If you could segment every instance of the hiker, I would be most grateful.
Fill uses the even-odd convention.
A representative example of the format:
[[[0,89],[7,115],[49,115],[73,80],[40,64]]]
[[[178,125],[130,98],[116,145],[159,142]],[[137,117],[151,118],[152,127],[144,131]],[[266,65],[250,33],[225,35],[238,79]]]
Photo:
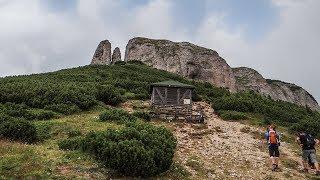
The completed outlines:
[[[277,132],[276,130],[276,126],[272,124],[273,125],[270,125],[265,134],[265,138],[268,144],[269,154],[270,155],[270,159],[272,166],[272,171],[275,171],[278,167],[279,161],[279,157],[280,153],[279,152],[280,140],[280,136]]]
[[[316,158],[316,150],[315,148],[316,144],[319,144],[319,140],[315,138],[309,133],[303,132],[301,132],[298,134],[297,141],[300,145],[302,148],[302,161],[303,167],[305,172],[309,172],[310,166],[312,167],[313,165],[316,170],[316,174],[319,176],[320,176],[320,172],[319,165]]]

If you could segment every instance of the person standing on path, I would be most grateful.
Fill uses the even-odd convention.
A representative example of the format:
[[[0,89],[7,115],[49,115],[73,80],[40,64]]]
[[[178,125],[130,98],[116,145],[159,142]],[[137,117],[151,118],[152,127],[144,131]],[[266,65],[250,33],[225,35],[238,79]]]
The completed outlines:
[[[310,166],[309,167],[309,162],[313,165],[316,170],[316,175],[320,176],[320,172],[319,165],[316,158],[316,149],[315,147],[318,143],[319,145],[319,140],[313,137],[310,133],[302,132],[298,134],[297,141],[300,145],[302,149],[302,153],[303,167],[305,172],[309,172]]]
[[[276,171],[274,170],[278,169],[279,161],[280,152],[279,154],[280,139],[280,135],[276,132],[276,126],[272,124],[273,125],[270,125],[266,133],[265,134],[265,140],[267,141],[268,145],[269,152],[271,164],[272,164],[272,171]]]

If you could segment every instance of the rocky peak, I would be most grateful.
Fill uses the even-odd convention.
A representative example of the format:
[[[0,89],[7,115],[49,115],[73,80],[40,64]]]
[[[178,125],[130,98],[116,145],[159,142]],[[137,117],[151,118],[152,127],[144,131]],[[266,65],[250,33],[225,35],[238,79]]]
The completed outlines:
[[[267,81],[271,88],[273,93],[273,99],[281,100],[297,104],[301,106],[307,106],[313,110],[315,110],[320,111],[320,107],[314,97],[307,91],[301,87],[291,83],[284,82],[277,80],[272,80],[268,79]]]
[[[111,63],[111,43],[107,40],[105,40],[100,42],[94,54],[91,64],[94,65],[107,65]]]
[[[113,64],[118,61],[121,61],[121,55],[120,48],[118,47],[116,47],[113,52],[112,57],[112,62],[111,63]]]
[[[302,88],[293,84],[272,80],[267,80],[255,70],[250,68],[245,67],[231,68],[227,63],[216,51],[195,45],[188,42],[173,42],[169,40],[159,39],[152,39],[140,37],[137,37],[129,40],[128,45],[127,43],[124,61],[136,60],[140,61],[152,67],[178,74],[190,79],[198,80],[208,82],[218,87],[223,87],[228,89],[232,92],[252,90],[263,95],[268,96],[275,100],[280,100],[290,102],[302,106],[307,106],[314,110],[320,110],[318,103],[312,95]],[[111,45],[108,39],[100,42],[92,60],[91,64],[105,64],[107,65],[121,60],[121,55],[119,47],[115,48],[111,57]]]
[[[234,68],[232,69],[235,77],[236,79],[236,83],[237,91],[241,91],[252,90],[261,94],[266,95],[270,95],[271,89],[269,85],[266,80],[266,78],[265,80],[261,74],[260,74],[255,70],[250,68],[244,67],[237,67],[239,68]]]
[[[136,60],[142,61],[146,64],[155,68],[160,69],[179,74],[190,79],[200,80],[209,82],[219,87],[224,87],[233,92],[236,90],[235,81],[231,67],[226,62],[216,51],[202,47],[186,42],[174,42],[167,40],[159,40],[137,37],[139,38],[134,38],[129,41],[126,48],[125,61]]]
[[[293,103],[302,106],[307,106],[314,110],[320,110],[318,103],[312,95],[302,88],[294,84],[283,82],[282,81],[266,79],[260,74],[255,70],[250,68],[244,67],[238,68],[232,68],[236,79],[236,83],[237,91],[241,91],[252,90],[259,93],[270,97],[275,100],[280,100]]]

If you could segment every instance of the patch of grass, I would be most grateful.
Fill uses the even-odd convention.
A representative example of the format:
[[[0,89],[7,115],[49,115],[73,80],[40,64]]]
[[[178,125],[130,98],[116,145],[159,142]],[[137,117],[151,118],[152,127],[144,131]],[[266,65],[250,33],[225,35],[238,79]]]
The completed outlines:
[[[122,109],[106,109],[99,117],[99,119],[104,122],[114,122],[120,124],[132,122],[136,121],[137,119],[134,115],[130,114],[126,111]],[[138,115],[142,115],[140,114],[135,114]]]
[[[247,115],[245,113],[234,111],[219,111],[218,113],[222,119],[227,120],[244,120],[248,119]]]
[[[306,175],[307,179],[312,180],[320,180],[320,177],[315,176],[315,175],[308,174]]]
[[[131,114],[136,117],[144,120],[149,121],[151,120],[151,116],[149,112],[143,111],[136,111]]]
[[[281,141],[286,142],[292,144],[296,144],[296,141],[295,136],[284,133],[281,135]]]
[[[203,164],[199,158],[197,156],[193,155],[194,156],[189,157],[186,163],[187,166],[191,167],[191,168],[199,173],[204,174],[205,172],[205,168],[204,170]]]
[[[21,179],[31,177],[43,178],[47,178],[50,173],[50,169],[46,168],[45,164],[48,164],[43,157],[37,154],[35,148],[32,146],[28,146],[23,144],[7,142],[5,141],[1,141],[0,150],[0,179]]]
[[[84,113],[81,113],[68,116],[58,119],[54,121],[48,121],[45,123],[52,123],[51,127],[51,131],[53,136],[52,138],[57,140],[65,138],[69,136],[74,132],[71,131],[81,131],[76,133],[86,134],[92,131],[100,131],[105,130],[109,128],[118,128],[122,126],[111,122],[105,123],[107,122],[101,122],[99,119],[99,115],[103,109],[98,109],[100,110],[95,110]]]
[[[282,164],[287,168],[292,169],[298,169],[299,163],[297,161],[287,158],[283,158],[282,160]]]
[[[157,178],[163,179],[162,178],[170,179],[174,179],[183,180],[190,179],[191,173],[186,170],[180,163],[173,163],[171,166],[171,167],[168,171],[164,173],[159,175]]]
[[[144,101],[139,100],[135,100],[131,102],[133,102],[133,109],[135,110],[139,110],[137,111],[141,110],[145,110],[149,108],[149,106],[146,106],[144,103]]]
[[[43,141],[47,139],[51,138],[52,134],[52,127],[57,124],[55,121],[37,121],[35,122],[34,123],[34,124],[36,128],[37,134],[39,138],[37,139],[41,139]]]
[[[38,135],[45,138],[45,141],[32,145],[28,145],[0,140],[0,179],[71,179],[87,178],[98,179],[110,178],[107,170],[100,164],[95,161],[92,157],[77,151],[61,151],[58,146],[58,142],[63,139],[74,136],[77,137],[79,133],[86,134],[91,131],[96,131],[105,130],[109,128],[113,128],[117,129],[119,126],[113,123],[100,122],[97,118],[102,109],[85,112],[63,117],[59,119],[52,120],[38,121],[33,122],[36,128]]]

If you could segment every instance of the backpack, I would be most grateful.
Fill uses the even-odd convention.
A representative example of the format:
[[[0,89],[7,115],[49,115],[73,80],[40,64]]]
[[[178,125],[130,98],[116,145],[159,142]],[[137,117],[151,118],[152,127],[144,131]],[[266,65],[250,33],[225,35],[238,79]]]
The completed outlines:
[[[268,135],[269,137],[269,144],[278,144],[279,143],[278,140],[278,136],[276,132],[277,131],[271,130],[270,130]]]
[[[305,149],[314,149],[314,147],[316,143],[314,137],[310,134],[304,134],[303,136],[305,137],[302,139],[302,143]]]

